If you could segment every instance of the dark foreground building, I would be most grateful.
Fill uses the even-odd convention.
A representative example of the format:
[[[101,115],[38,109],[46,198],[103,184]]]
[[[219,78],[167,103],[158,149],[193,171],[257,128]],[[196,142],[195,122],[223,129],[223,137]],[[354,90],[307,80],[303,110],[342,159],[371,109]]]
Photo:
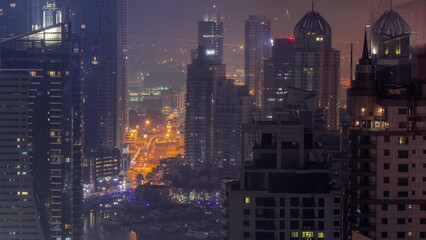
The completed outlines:
[[[15,95],[18,100],[28,101],[18,105],[11,104],[9,96],[1,99],[5,104],[11,107],[0,116],[1,122],[15,121],[10,127],[20,126],[20,131],[9,132],[11,144],[3,145],[9,151],[14,152],[22,146],[28,150],[21,153],[25,156],[23,165],[16,166],[15,158],[1,158],[1,166],[15,166],[10,172],[18,182],[32,179],[25,183],[26,188],[20,189],[16,192],[8,191],[2,194],[9,198],[13,195],[28,195],[28,201],[33,201],[37,207],[44,235],[44,239],[83,239],[82,204],[82,134],[80,57],[79,38],[71,34],[71,24],[66,22],[4,40],[0,42],[0,66],[2,70],[0,78],[7,79],[9,87],[19,88]],[[11,232],[13,236],[2,235],[1,239],[29,239],[24,234],[24,227],[15,227],[22,230]],[[0,221],[6,221],[11,216],[2,212],[0,216]],[[21,121],[9,118],[17,114],[21,116]],[[1,208],[8,208],[9,203],[1,201]],[[26,78],[19,77],[21,69],[26,74]],[[26,225],[25,221],[13,223],[21,226]],[[12,135],[16,136],[16,141],[23,141],[24,144],[14,143],[15,139]],[[26,209],[23,205],[20,211],[25,215]],[[11,223],[1,222],[0,226],[5,226]],[[31,174],[31,178],[23,177]],[[31,189],[31,184],[34,191],[24,189]],[[11,71],[3,69],[15,69]],[[18,76],[14,77],[15,72]]]
[[[295,240],[300,239],[341,239],[341,204],[340,185],[334,172],[329,170],[331,166],[329,159],[324,156],[324,151],[319,144],[314,141],[316,133],[305,129],[304,125],[297,122],[264,121],[244,125],[242,129],[241,177],[239,181],[228,181],[223,186],[223,239],[229,240],[244,239],[280,240],[287,239]]]
[[[357,66],[356,79],[351,83],[351,87],[348,91],[348,113],[347,128],[348,149],[350,158],[349,187],[349,230],[358,232],[372,239],[419,239],[426,238],[426,230],[423,226],[426,222],[426,192],[424,186],[426,179],[425,173],[426,162],[424,156],[426,152],[424,146],[426,138],[426,77],[424,70],[426,63],[424,56],[417,56],[410,60],[413,74],[410,78],[400,74],[397,78],[391,78],[387,75],[377,74],[377,69],[384,69],[380,61],[388,57],[393,64],[384,68],[386,73],[397,72],[401,69],[396,60],[402,55],[408,56],[404,49],[398,49],[404,44],[394,44],[400,41],[404,42],[410,36],[406,33],[398,37],[382,34],[380,38],[387,38],[387,41],[379,41],[379,51],[385,45],[388,50],[373,52],[373,59],[369,58],[367,39],[365,39],[363,55]],[[387,27],[392,26],[397,29],[408,30],[406,25],[393,25],[387,21],[401,20],[397,13],[388,11],[382,16],[386,19],[379,19],[380,26]]]

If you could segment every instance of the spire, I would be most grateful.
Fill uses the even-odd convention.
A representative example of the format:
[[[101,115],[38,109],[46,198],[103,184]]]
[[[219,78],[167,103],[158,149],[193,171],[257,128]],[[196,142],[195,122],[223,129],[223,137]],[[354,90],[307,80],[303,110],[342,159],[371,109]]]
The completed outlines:
[[[390,10],[393,10],[393,5],[392,0],[390,0]]]
[[[314,0],[312,0],[312,13],[314,10]]]
[[[364,43],[363,50],[362,59],[366,59],[365,60],[369,59],[368,47],[367,38],[367,32],[365,28],[365,32]]]

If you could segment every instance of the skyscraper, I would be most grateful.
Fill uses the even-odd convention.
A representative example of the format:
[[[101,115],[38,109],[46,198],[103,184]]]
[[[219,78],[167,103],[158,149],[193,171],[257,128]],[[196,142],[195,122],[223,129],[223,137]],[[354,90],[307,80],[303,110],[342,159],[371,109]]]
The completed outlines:
[[[51,3],[47,3],[47,4],[43,6],[43,19],[42,26],[43,28],[46,27],[60,23],[63,21],[62,14],[62,9],[58,8],[55,3],[55,2]]]
[[[240,134],[241,124],[249,122],[253,117],[252,115],[255,108],[255,97],[249,94],[248,86],[239,86],[234,84],[234,80],[230,79],[220,79],[219,81],[217,93],[215,97],[215,109],[213,127],[213,161],[216,166],[225,167],[239,164],[241,145],[240,147],[241,139]]]
[[[375,66],[376,79],[382,84],[391,84],[402,83],[410,78],[411,72],[411,31],[410,27],[402,17],[391,7],[389,10],[385,11],[381,17],[374,23],[371,30],[372,41],[372,58]]]
[[[99,148],[107,150],[112,150],[117,149],[121,151],[123,146],[123,133],[127,125],[128,112],[127,105],[128,98],[126,65],[127,61],[127,0],[99,0],[99,38],[98,42],[99,52],[99,81],[97,85],[98,99],[92,99],[98,103],[97,110],[99,114],[97,124],[98,133],[96,134]]]
[[[71,12],[74,32],[81,34],[83,87],[85,132],[84,136],[85,150],[85,174],[91,175],[90,166],[95,164],[96,159],[113,156],[117,156],[117,150],[121,155],[123,148],[123,135],[128,122],[127,56],[128,50],[127,30],[128,18],[127,0],[98,0],[90,1],[76,0],[72,2]],[[84,178],[96,180],[95,176]]]
[[[187,159],[194,163],[205,163],[212,164],[212,155],[214,111],[214,104],[218,82],[218,80],[226,78],[225,67],[222,63],[221,59],[213,58],[207,54],[204,47],[200,46],[197,52],[193,57],[192,62],[188,67],[188,76],[186,85],[187,89],[186,96],[185,134],[185,154]]]
[[[0,94],[2,108],[0,110],[0,127],[1,131],[0,140],[0,162],[1,182],[0,186],[1,198],[0,207],[2,211],[0,214],[0,237],[5,240],[14,239],[45,239],[42,230],[39,219],[39,210],[37,206],[31,172],[31,166],[29,150],[29,134],[28,130],[30,99],[29,99],[31,83],[41,81],[38,79],[43,79],[43,72],[39,70],[10,70],[0,69],[0,83],[2,87]]]
[[[256,106],[262,106],[263,70],[263,61],[271,57],[271,22],[267,19],[265,15],[251,15],[248,20],[245,21],[245,83],[249,88],[251,94],[256,96]]]
[[[356,78],[348,91],[348,149],[350,155],[349,166],[349,230],[357,231],[373,239],[402,239],[413,238],[417,239],[426,238],[426,230],[420,226],[426,223],[426,207],[424,186],[425,178],[424,170],[426,166],[424,144],[426,138],[425,129],[426,123],[424,119],[426,106],[425,78],[424,71],[426,64],[424,56],[415,58],[414,79],[406,78],[397,83],[391,83],[383,84],[376,78],[374,61],[369,58],[367,39],[365,39],[363,55],[357,66]]]
[[[298,88],[311,91],[316,91],[318,94],[318,108],[323,111],[325,124],[326,128],[332,130],[338,129],[339,123],[339,81],[340,53],[332,48],[332,31],[330,26],[319,13],[312,9],[298,22],[294,30],[295,42],[295,46],[291,59],[292,68],[291,76],[292,86]]]
[[[274,111],[282,105],[286,97],[287,89],[288,87],[292,86],[290,79],[291,53],[294,46],[295,39],[292,37],[287,39],[273,39],[272,56],[270,59],[264,60],[263,83],[263,89],[262,96],[263,100],[262,107],[262,117],[266,119],[272,119]]]
[[[21,124],[27,126],[28,134],[27,141],[29,161],[41,224],[46,239],[82,239],[83,235],[82,206],[82,133],[80,59],[79,39],[71,33],[71,24],[66,22],[4,40],[0,42],[0,69],[39,69],[30,73],[27,113],[29,121]],[[20,94],[25,93],[25,89]]]
[[[211,9],[210,9],[205,13],[204,20],[198,22],[198,46],[204,47],[204,54],[206,58],[213,59],[223,60],[223,22],[221,22],[217,7],[216,5],[213,5]]]

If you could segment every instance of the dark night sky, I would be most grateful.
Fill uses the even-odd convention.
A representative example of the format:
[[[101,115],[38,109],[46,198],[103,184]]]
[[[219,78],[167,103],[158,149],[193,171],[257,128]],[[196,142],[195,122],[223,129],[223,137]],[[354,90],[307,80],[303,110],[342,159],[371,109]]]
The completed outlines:
[[[196,39],[196,22],[202,18],[205,9],[212,4],[213,0],[130,0],[130,37],[132,44],[141,41],[147,42],[158,41],[164,41],[168,39]],[[220,8],[221,15],[225,17],[225,43],[238,44],[243,43],[244,31],[243,24],[245,19],[251,14],[262,13],[273,19],[273,37],[287,37],[291,35],[293,27],[297,22],[311,7],[311,0],[215,0],[216,5]],[[333,29],[333,39],[358,41],[363,31],[363,25],[369,24],[370,8],[370,0],[315,0],[315,7],[330,24]],[[387,8],[390,0],[372,0],[375,11],[380,6]],[[405,1],[403,0],[394,0],[394,5]],[[290,18],[286,19],[286,10],[290,11]]]

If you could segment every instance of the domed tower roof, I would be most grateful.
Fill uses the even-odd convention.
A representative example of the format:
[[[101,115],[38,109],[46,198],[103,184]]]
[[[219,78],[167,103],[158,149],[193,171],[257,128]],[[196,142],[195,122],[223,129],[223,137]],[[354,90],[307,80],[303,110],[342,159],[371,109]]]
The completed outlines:
[[[391,38],[402,36],[411,33],[411,29],[407,23],[396,11],[391,8],[391,9],[387,11],[373,24],[372,33],[376,35],[380,35],[384,36],[393,37]]]
[[[305,14],[303,18],[297,23],[294,30],[294,34],[295,36],[299,36],[308,34],[315,33],[315,35],[331,35],[331,28],[330,26],[320,14],[312,9],[312,10]]]

